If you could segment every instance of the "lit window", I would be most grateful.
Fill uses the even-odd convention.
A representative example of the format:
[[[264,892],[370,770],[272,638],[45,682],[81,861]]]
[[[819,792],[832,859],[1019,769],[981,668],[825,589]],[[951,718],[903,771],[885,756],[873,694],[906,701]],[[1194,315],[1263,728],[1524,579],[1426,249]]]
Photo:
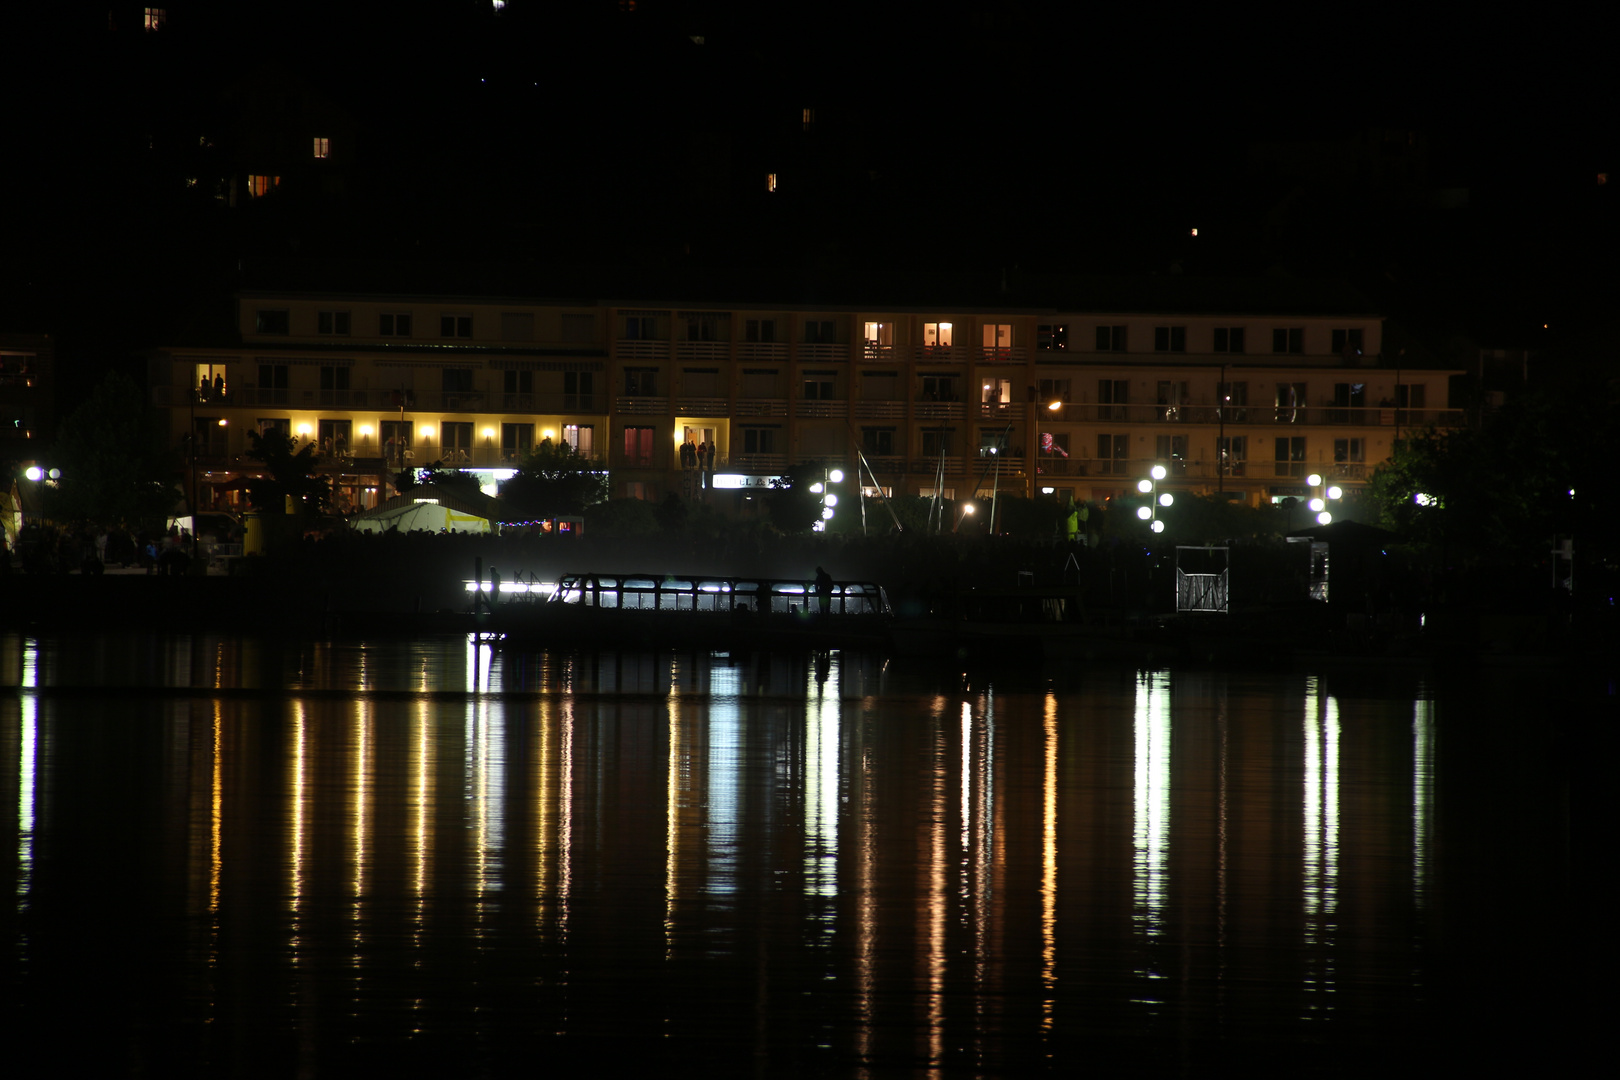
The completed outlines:
[[[990,324],[986,323],[982,328],[984,349],[1005,352],[1012,347],[1012,324]]]
[[[144,29],[148,32],[154,32],[163,28],[166,23],[166,9],[162,8],[146,7],[144,11]]]
[[[280,177],[265,175],[249,175],[247,183],[249,196],[255,198],[266,196],[279,185]]]
[[[812,108],[804,108],[802,111],[802,120],[804,130],[809,130],[815,122],[815,110]]]
[[[313,140],[313,156],[317,159],[327,159],[330,155],[329,139],[324,137],[315,137]]]
[[[952,346],[953,340],[953,324],[948,322],[924,323],[924,346],[931,348],[948,348]]]
[[[775,192],[777,189],[777,174],[771,172],[767,177],[767,192]]]

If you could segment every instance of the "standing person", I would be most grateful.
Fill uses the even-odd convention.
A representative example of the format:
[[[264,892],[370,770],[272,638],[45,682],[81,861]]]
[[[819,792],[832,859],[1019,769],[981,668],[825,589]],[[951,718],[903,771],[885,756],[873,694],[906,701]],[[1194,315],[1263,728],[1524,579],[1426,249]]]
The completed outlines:
[[[833,585],[833,581],[830,575],[823,567],[817,565],[814,586],[817,597],[819,613],[823,616],[829,615]]]

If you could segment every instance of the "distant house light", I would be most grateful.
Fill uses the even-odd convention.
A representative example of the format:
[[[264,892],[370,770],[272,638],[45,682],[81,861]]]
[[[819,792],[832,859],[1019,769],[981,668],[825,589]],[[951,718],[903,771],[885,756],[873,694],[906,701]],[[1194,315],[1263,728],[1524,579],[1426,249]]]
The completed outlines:
[[[163,28],[166,24],[166,9],[162,8],[148,7],[144,9],[144,28],[146,32],[155,32]]]
[[[802,111],[802,121],[804,130],[809,130],[815,123],[815,108],[804,108]]]
[[[330,138],[320,137],[313,138],[313,156],[317,159],[327,159],[330,155]]]
[[[247,184],[249,196],[256,198],[266,196],[279,185],[280,177],[267,175],[249,174]]]
[[[767,192],[775,192],[777,189],[777,174],[773,173],[767,174]]]

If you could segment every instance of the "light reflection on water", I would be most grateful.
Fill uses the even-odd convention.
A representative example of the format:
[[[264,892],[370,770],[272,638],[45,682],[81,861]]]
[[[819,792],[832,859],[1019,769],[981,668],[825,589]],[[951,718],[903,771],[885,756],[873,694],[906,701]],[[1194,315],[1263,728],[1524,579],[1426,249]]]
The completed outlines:
[[[117,951],[191,958],[148,973],[137,1050],[244,1076],[290,1062],[336,1071],[371,1053],[414,1065],[471,1054],[492,1064],[543,1050],[580,1063],[607,1045],[641,1063],[804,1061],[831,1072],[978,1074],[1072,1065],[1090,1055],[1247,1054],[1325,1045],[1367,1053],[1405,1040],[1438,956],[1421,945],[1436,885],[1437,701],[1400,682],[1370,694],[1359,679],[1103,668],[1015,678],[893,666],[875,657],[609,653],[515,655],[469,641],[293,643],[207,637],[140,640],[10,638],[0,670],[15,694],[2,719],[19,837],[13,871],[20,931],[13,975],[42,1004],[69,997],[79,977],[51,976],[78,919],[132,906],[150,946],[105,942],[77,957],[87,977],[118,973]],[[104,902],[95,887],[104,861],[141,868],[141,893]]]

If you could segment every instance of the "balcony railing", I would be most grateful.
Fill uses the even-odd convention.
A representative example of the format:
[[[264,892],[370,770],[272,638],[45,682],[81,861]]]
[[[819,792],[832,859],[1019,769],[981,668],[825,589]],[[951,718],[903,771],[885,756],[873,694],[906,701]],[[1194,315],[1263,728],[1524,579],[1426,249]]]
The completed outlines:
[[[980,364],[1022,364],[1026,362],[1027,356],[1027,349],[1022,346],[996,347],[989,346],[983,346],[978,351],[978,359]]]
[[[843,401],[818,399],[814,400],[800,399],[795,404],[795,416],[802,418],[847,418],[849,414],[849,402]]]
[[[854,412],[856,418],[872,420],[880,419],[891,420],[904,420],[907,403],[900,401],[864,401],[855,403]]]
[[[784,399],[751,399],[749,400],[739,400],[736,404],[733,415],[740,417],[784,417],[788,415],[788,402]]]
[[[914,406],[914,415],[918,420],[927,421],[955,420],[965,418],[966,407],[963,402],[917,401]]]
[[[616,343],[615,352],[620,359],[663,359],[669,356],[669,342],[664,340],[636,339],[619,339]]]
[[[726,417],[729,412],[729,404],[726,398],[677,398],[675,404],[676,415],[695,417]]]
[[[848,344],[828,343],[803,343],[797,346],[797,357],[800,362],[815,363],[847,362],[849,358],[849,348]]]
[[[688,361],[724,361],[730,358],[730,343],[721,341],[677,341],[676,346],[676,355],[678,359]]]
[[[916,474],[927,474],[931,475],[937,473],[940,467],[939,457],[922,457],[911,459],[909,472]],[[962,462],[959,457],[947,456],[944,462],[944,472],[946,476],[961,476],[965,470]]]
[[[788,346],[784,343],[742,342],[737,345],[737,359],[744,361],[786,361],[788,354]]]
[[[868,341],[863,343],[862,352],[862,359],[871,362],[892,362],[904,360],[906,353],[899,347],[891,345],[881,345]]]
[[[738,471],[762,473],[779,473],[786,469],[789,459],[786,454],[744,453],[729,456],[723,463],[717,463],[717,468],[722,466]]]
[[[629,415],[666,415],[669,410],[669,398],[660,396],[621,396],[615,400],[615,411],[620,414]]]
[[[1261,425],[1391,427],[1460,426],[1464,421],[1463,410],[1402,410],[1375,408],[1346,408],[1334,406],[1298,406],[1247,405],[1226,407],[1224,424]],[[1121,404],[1071,404],[1063,406],[1061,419],[1081,423],[1129,423],[1215,425],[1222,424],[1222,408],[1210,405]]]

